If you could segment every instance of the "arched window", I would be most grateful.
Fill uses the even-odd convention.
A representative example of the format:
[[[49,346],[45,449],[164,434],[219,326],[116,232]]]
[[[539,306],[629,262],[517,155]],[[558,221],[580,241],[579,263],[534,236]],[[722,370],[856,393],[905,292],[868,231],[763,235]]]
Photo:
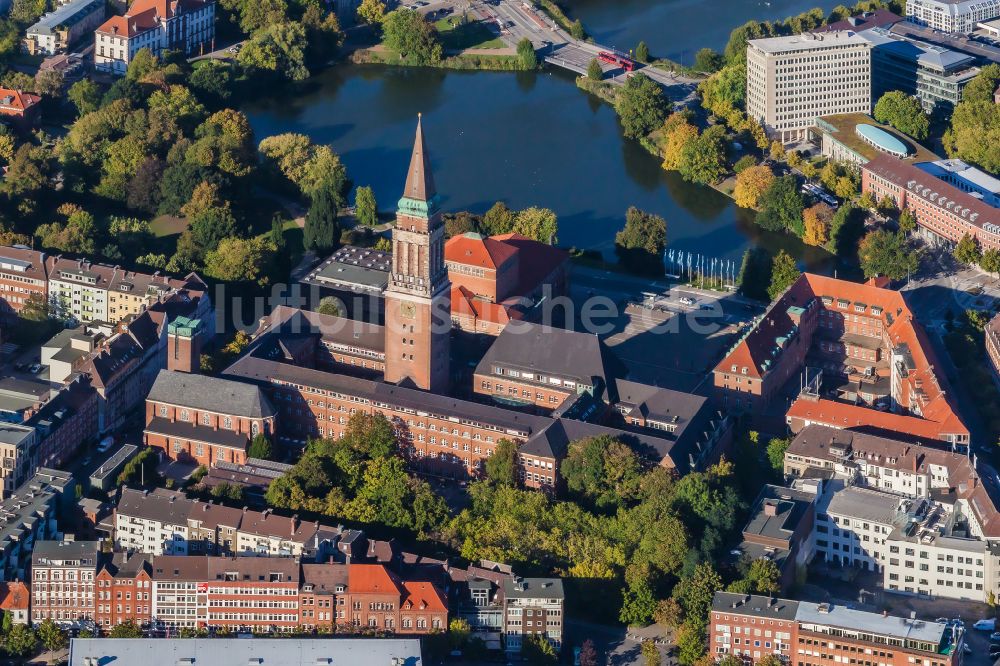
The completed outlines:
[[[251,423],[251,432],[252,436],[256,436],[260,432],[259,423],[255,421],[252,422]]]
[[[231,430],[232,428],[232,420],[229,416],[223,418],[223,425],[224,429]]]

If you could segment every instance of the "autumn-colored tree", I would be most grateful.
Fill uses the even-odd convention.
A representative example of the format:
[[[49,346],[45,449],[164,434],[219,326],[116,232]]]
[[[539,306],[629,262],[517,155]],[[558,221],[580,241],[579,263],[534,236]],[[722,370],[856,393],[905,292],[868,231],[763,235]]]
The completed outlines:
[[[824,246],[829,240],[829,233],[834,213],[831,207],[824,203],[819,203],[804,210],[803,215],[804,229],[803,242],[809,245]]]
[[[773,182],[775,177],[769,166],[759,165],[745,169],[737,175],[733,195],[737,205],[744,208],[756,208],[762,195],[766,192]]]
[[[662,167],[666,170],[677,170],[681,164],[683,151],[686,146],[698,138],[698,132],[697,128],[675,113],[665,124],[665,132],[662,150],[664,159]]]

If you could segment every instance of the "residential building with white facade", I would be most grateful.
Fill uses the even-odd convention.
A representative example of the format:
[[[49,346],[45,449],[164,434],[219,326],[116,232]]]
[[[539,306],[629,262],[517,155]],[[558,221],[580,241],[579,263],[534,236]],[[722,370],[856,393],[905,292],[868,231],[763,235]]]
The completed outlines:
[[[505,601],[504,618],[504,643],[507,652],[520,652],[526,635],[538,634],[546,637],[557,650],[561,648],[563,627],[563,609],[565,597],[561,578],[527,578],[513,577],[503,579],[503,593]]]
[[[97,70],[117,75],[124,75],[129,64],[139,50],[146,48],[158,57],[164,50],[178,50],[190,55],[198,55],[211,50],[214,44],[215,3],[211,0],[135,0],[124,16],[111,17],[95,31],[94,63]]]
[[[34,24],[27,29],[23,44],[24,51],[32,55],[53,55],[65,52],[76,42],[86,35],[103,21],[105,16],[105,2],[101,0],[70,0],[59,5],[51,12],[45,14]]]
[[[810,426],[798,434],[785,454],[785,474],[794,477],[830,477],[816,507],[815,552],[829,562],[883,573],[884,590],[929,597],[984,601],[990,593],[1000,593],[1000,528],[997,508],[1000,489],[990,475],[980,475],[969,457],[948,450],[822,426]]]
[[[853,31],[841,30],[818,33],[803,33],[797,35],[750,40],[747,47],[747,79],[746,104],[748,116],[760,122],[768,135],[784,143],[805,139],[809,129],[820,116],[847,113],[869,113],[871,109],[871,44]]]
[[[1000,17],[1000,0],[908,0],[905,4],[907,18],[915,23],[948,33],[970,34],[975,31],[978,23]]]
[[[188,518],[195,503],[180,493],[162,489],[146,492],[124,489],[114,517],[116,547],[132,552],[148,553],[152,555],[186,555],[189,551],[190,530],[188,524]]]

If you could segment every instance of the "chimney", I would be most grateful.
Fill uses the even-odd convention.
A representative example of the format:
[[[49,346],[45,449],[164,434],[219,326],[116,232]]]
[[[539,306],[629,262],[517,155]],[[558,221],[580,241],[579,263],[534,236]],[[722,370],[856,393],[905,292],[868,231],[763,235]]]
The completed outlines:
[[[771,501],[767,501],[764,505],[764,512],[765,516],[773,517],[777,515],[777,506],[775,502]]]

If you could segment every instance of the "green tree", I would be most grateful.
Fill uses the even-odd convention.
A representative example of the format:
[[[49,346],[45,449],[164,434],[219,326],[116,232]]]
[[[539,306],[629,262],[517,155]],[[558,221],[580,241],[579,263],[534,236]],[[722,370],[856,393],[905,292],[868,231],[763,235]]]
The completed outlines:
[[[619,616],[620,621],[629,626],[634,625],[645,626],[652,618],[656,608],[656,600],[649,582],[645,576],[641,576],[629,581],[623,592],[623,600]]]
[[[31,293],[25,300],[19,313],[20,318],[29,321],[39,322],[47,320],[50,314],[50,309],[48,300],[43,296],[37,293]]]
[[[484,215],[482,221],[482,226],[485,233],[491,236],[509,233],[513,231],[514,226],[516,219],[516,213],[508,208],[503,201],[497,201]]]
[[[588,65],[587,74],[588,79],[595,81],[600,81],[603,77],[603,71],[599,61],[595,58],[593,58]]]
[[[37,628],[37,636],[44,648],[48,651],[53,652],[61,650],[68,646],[69,640],[67,632],[58,626],[50,619],[45,619]]]
[[[642,640],[641,647],[641,652],[645,666],[661,666],[661,656],[659,648],[654,641],[650,639]]]
[[[876,230],[864,237],[859,245],[858,254],[863,272],[866,278],[886,276],[893,280],[899,280],[916,271],[919,266],[920,258],[919,252],[911,247],[903,232],[891,232],[884,230]]]
[[[386,4],[379,0],[362,0],[356,12],[358,17],[364,22],[371,25],[381,25],[385,17]]]
[[[13,617],[11,611],[0,611],[2,614],[2,620],[0,620],[0,639],[4,638],[9,635],[13,626]]]
[[[719,70],[723,64],[722,56],[710,48],[702,48],[695,54],[694,70],[707,73],[713,73]]]
[[[76,108],[79,116],[96,111],[99,107],[102,95],[101,88],[95,83],[85,78],[75,83],[68,89],[67,96]]]
[[[207,253],[205,257],[205,274],[218,280],[230,282],[247,281],[256,281],[260,279],[274,250],[269,241],[263,238],[246,239],[237,237],[229,237],[223,239],[214,250]]]
[[[760,212],[755,219],[756,223],[763,228],[772,231],[779,231],[786,230],[801,236],[804,229],[802,215],[805,205],[804,199],[799,192],[796,180],[793,175],[789,174],[775,179],[759,199]]]
[[[492,456],[488,457],[484,465],[484,472],[487,479],[493,483],[513,487],[517,486],[518,474],[518,463],[517,444],[510,439],[502,438],[498,442]]]
[[[615,107],[626,137],[636,139],[643,137],[662,125],[667,115],[667,103],[658,84],[642,74],[637,74],[629,78],[616,96]]]
[[[686,622],[677,633],[676,641],[678,648],[678,662],[683,666],[693,666],[701,659],[705,652],[707,641],[706,633],[703,626],[692,622]]]
[[[793,258],[782,249],[774,258],[772,266],[771,281],[768,290],[768,294],[771,300],[775,299],[797,280],[801,274]]]
[[[378,213],[376,200],[372,188],[368,186],[359,186],[356,191],[355,198],[355,216],[360,224],[369,227],[377,226],[378,222]]]
[[[424,65],[439,62],[443,53],[434,28],[417,11],[406,9],[396,9],[386,15],[382,24],[383,36],[383,44],[399,54],[401,59],[411,64]]]
[[[304,26],[298,22],[285,22],[269,23],[255,32],[238,53],[238,61],[244,67],[252,71],[269,72],[293,81],[305,80],[310,74],[305,64],[305,52],[307,40]]]
[[[247,456],[251,458],[264,459],[272,459],[273,452],[271,442],[267,436],[263,433],[259,433],[253,437],[247,450]]]
[[[217,105],[224,103],[231,97],[233,77],[232,66],[227,62],[212,59],[199,62],[189,78],[189,85],[199,98],[207,103],[211,102]]]
[[[660,216],[642,211],[634,207],[630,207],[627,212],[624,228],[617,233],[615,239],[615,251],[619,262],[631,270],[648,275],[663,275],[663,251],[666,245],[666,221]]]
[[[740,291],[744,296],[762,301],[770,299],[767,292],[770,282],[773,259],[767,251],[758,247],[745,249],[737,282]]]
[[[916,215],[909,209],[904,209],[900,214],[898,223],[901,231],[908,234],[916,230],[917,226]]]
[[[707,129],[696,139],[686,144],[682,150],[679,171],[685,180],[701,184],[708,184],[716,182],[726,173],[726,148],[725,129],[720,125],[714,125]]]
[[[877,121],[887,124],[904,133],[918,140],[923,140],[927,138],[929,131],[929,119],[923,109],[919,100],[900,91],[894,90],[885,93],[878,101],[875,106],[873,115]]]
[[[995,274],[1000,273],[1000,251],[993,249],[989,249],[984,252],[979,265],[986,272]]]
[[[17,657],[26,657],[32,655],[37,649],[39,641],[35,631],[30,627],[24,624],[15,624],[4,638],[3,643],[4,648],[8,654]]]
[[[327,253],[336,248],[340,237],[340,228],[337,215],[337,198],[330,188],[323,188],[317,192],[313,198],[305,219],[304,236],[303,241],[306,248],[321,254]]]
[[[552,664],[556,663],[558,655],[555,649],[551,644],[545,634],[525,634],[522,645],[522,655],[525,660],[532,664]]]
[[[546,208],[530,207],[521,211],[516,215],[512,231],[545,244],[553,244],[557,243],[558,221],[555,212]]]
[[[649,50],[647,45],[644,41],[640,41],[637,46],[635,52],[635,59],[642,63],[647,63],[650,57]]]
[[[765,558],[756,558],[750,565],[749,569],[745,578],[750,584],[750,590],[755,593],[771,595],[777,593],[780,589],[780,582],[781,574],[780,570],[773,560]]]
[[[979,73],[972,81],[968,82],[963,91],[963,102],[975,103],[982,102],[993,103],[994,99],[994,94],[1000,82],[1000,65],[992,63],[982,67]]]
[[[452,649],[457,650],[464,648],[469,640],[471,633],[471,628],[469,624],[465,619],[459,618],[454,618],[449,621],[448,630],[448,636]]]
[[[583,40],[586,36],[584,28],[582,23],[579,18],[571,23],[570,28],[570,33],[573,38],[577,40]]]
[[[642,472],[641,462],[633,450],[620,440],[609,436],[598,436],[575,441],[570,444],[566,457],[559,469],[568,490],[585,500],[589,504],[603,510],[612,509],[625,504],[637,496]]]
[[[772,438],[768,443],[766,451],[767,457],[772,469],[779,478],[783,477],[784,473],[784,456],[790,444],[790,440],[786,438]]]
[[[538,68],[538,59],[533,45],[530,39],[526,38],[522,38],[518,43],[516,49],[517,56],[522,70],[533,70]]]
[[[321,314],[330,316],[341,317],[343,316],[343,310],[340,302],[335,296],[329,296],[321,299],[316,311]]]
[[[143,633],[141,629],[133,620],[129,619],[114,626],[108,634],[110,638],[143,638]]]
[[[953,250],[953,256],[959,262],[965,265],[971,265],[978,264],[982,258],[982,253],[977,241],[971,234],[965,233]]]

